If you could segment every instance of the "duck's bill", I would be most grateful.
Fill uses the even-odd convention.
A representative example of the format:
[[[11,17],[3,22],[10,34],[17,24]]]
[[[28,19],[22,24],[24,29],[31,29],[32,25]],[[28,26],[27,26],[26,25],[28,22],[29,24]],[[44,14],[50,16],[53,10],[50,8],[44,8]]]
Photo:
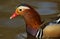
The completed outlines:
[[[14,18],[19,15],[15,13],[9,18],[12,19]]]

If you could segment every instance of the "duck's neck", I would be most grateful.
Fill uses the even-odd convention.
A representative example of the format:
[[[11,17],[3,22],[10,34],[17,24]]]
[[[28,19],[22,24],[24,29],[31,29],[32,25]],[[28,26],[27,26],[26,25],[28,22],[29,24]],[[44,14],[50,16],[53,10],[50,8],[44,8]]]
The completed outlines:
[[[35,35],[38,29],[40,28],[41,22],[40,15],[34,10],[32,10],[28,12],[24,15],[24,17],[26,24],[27,28],[27,32],[28,32],[34,35]],[[35,34],[34,34],[34,33],[35,33]]]

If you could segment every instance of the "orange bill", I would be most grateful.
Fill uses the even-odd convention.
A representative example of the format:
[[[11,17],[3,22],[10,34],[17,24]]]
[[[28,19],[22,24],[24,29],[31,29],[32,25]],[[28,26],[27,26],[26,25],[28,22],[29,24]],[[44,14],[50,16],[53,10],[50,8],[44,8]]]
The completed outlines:
[[[9,18],[12,19],[14,18],[19,15],[15,13]]]

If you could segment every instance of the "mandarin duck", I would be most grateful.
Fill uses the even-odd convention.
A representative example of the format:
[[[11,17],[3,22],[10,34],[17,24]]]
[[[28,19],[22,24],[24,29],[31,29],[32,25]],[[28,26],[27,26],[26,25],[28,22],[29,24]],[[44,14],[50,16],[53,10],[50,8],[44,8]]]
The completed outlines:
[[[44,26],[42,31],[42,28],[41,24],[42,24],[40,16],[35,10],[36,9],[34,9],[30,6],[26,4],[20,4],[17,8],[15,12],[10,18],[11,19],[12,19],[19,15],[23,16],[26,24],[27,37],[27,39],[37,39],[36,38],[40,39],[38,38],[42,39],[42,37],[56,37],[60,37],[60,30],[59,32],[60,28],[60,16],[58,19],[54,20],[53,21],[43,25]],[[44,36],[42,36],[42,35],[43,35]],[[32,37],[33,37],[34,38],[32,38]]]
[[[30,35],[35,38],[40,38],[38,37],[42,38],[42,30],[40,25],[42,24],[40,16],[35,9],[34,9],[30,6],[26,4],[20,4],[16,9],[16,10],[12,16],[9,18],[12,19],[19,15],[23,16],[25,21],[26,25],[27,36]],[[28,36],[28,38],[29,38],[29,37]],[[30,38],[31,38],[31,37],[30,36]],[[33,38],[32,37],[32,39],[33,39]]]

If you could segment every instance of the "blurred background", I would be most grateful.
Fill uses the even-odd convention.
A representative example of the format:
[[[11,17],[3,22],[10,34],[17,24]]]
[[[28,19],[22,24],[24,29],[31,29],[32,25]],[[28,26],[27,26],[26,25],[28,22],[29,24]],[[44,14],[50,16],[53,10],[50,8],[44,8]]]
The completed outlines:
[[[0,0],[0,39],[16,39],[16,35],[20,33],[25,32],[25,23],[22,17],[20,17],[20,16],[14,19],[10,20],[10,17],[17,7],[17,5],[22,4],[20,3],[25,3],[31,6],[40,14],[42,19],[46,20],[46,22],[48,22],[52,20],[57,17],[58,14],[60,14],[60,0]],[[47,16],[48,16],[48,17],[47,18]],[[48,19],[48,20],[47,21],[47,19]]]

